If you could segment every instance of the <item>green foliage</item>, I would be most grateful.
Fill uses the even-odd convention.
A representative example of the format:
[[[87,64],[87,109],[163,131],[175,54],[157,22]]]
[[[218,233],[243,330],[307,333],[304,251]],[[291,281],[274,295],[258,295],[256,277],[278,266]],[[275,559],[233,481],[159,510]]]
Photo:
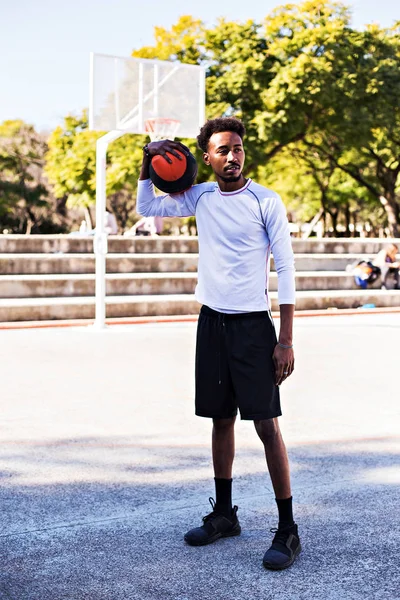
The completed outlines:
[[[11,120],[3,122],[0,126],[0,227],[19,232],[30,232],[40,221],[43,216],[44,211],[48,206],[48,192],[42,177],[42,170],[46,148],[45,142],[32,126],[27,124],[20,120]]]
[[[385,30],[374,24],[359,32],[351,27],[349,7],[330,0],[306,0],[278,7],[259,24],[251,20],[241,23],[222,19],[210,26],[191,16],[182,16],[170,29],[155,27],[155,45],[134,50],[133,56],[198,64],[206,67],[207,116],[236,115],[244,121],[247,130],[245,175],[254,177],[280,193],[288,206],[302,220],[309,220],[322,209],[326,223],[335,229],[340,221],[349,226],[350,220],[360,218],[389,226],[391,234],[397,235],[400,218],[400,34],[398,25]],[[50,135],[46,171],[57,199],[68,201],[68,206],[88,210],[95,203],[95,162],[96,140],[102,133],[89,132],[86,113],[79,117],[70,116]],[[141,148],[145,142],[144,136],[126,135],[109,145],[107,157],[107,200],[122,227],[133,223],[137,179],[142,158]],[[199,167],[198,181],[207,181],[212,175],[202,161],[194,140],[183,140],[197,156]],[[3,198],[6,189],[13,181],[3,178]],[[9,155],[3,153],[1,160],[5,170]]]
[[[260,165],[255,176],[258,182],[276,191],[284,199],[288,212],[296,215],[297,219],[301,222],[306,222],[312,219],[315,214],[321,209],[321,196],[316,182],[299,157],[295,155],[288,148],[272,158],[264,165]]]
[[[317,153],[320,160],[343,171],[380,203],[386,211],[386,216],[392,235],[397,235],[400,217],[397,191],[398,185],[400,145],[400,107],[398,99],[400,92],[400,38],[397,28],[386,30],[371,25],[364,33],[350,29],[348,12],[343,5],[326,1],[305,3],[279,8],[266,23],[266,36],[269,41],[269,51],[276,60],[273,70],[274,76],[269,86],[263,93],[264,110],[257,117],[261,137],[269,144],[273,143],[285,145],[297,137],[297,142],[308,148],[310,157]]]
[[[206,30],[201,20],[194,19],[193,17],[186,15],[179,18],[177,24],[172,26],[170,31],[161,27],[154,27],[154,34],[155,42],[154,46],[147,46],[132,52],[132,56],[142,58],[164,60],[178,60],[181,62],[189,64],[200,64],[204,59],[204,38]]]
[[[49,150],[46,156],[46,165],[45,170],[49,181],[53,186],[54,195],[58,198],[68,197],[67,203],[70,208],[87,208],[94,204],[95,198],[96,141],[101,134],[89,131],[86,111],[81,117],[67,116],[64,120],[64,127],[58,126],[52,133],[48,141]]]
[[[252,171],[253,165],[264,155],[264,149],[258,142],[258,132],[253,119],[260,107],[260,94],[270,80],[269,67],[270,60],[266,51],[266,42],[260,34],[261,26],[249,20],[245,24],[220,19],[214,27],[208,28],[200,21],[184,16],[179,19],[177,24],[168,31],[162,28],[155,28],[156,44],[152,47],[145,47],[132,53],[134,57],[157,58],[168,60],[180,60],[185,63],[200,64],[207,68],[206,105],[207,118],[212,118],[223,115],[236,115],[246,123],[248,147],[248,172]],[[199,181],[207,180],[210,176],[209,171],[202,165],[201,152],[197,151],[199,166]],[[187,144],[195,151],[193,140]]]

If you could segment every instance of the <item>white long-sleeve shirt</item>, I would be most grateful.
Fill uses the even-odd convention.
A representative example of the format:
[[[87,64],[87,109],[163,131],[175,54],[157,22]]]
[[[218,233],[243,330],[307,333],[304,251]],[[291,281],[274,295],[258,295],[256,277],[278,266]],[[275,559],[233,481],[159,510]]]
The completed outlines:
[[[198,280],[195,293],[197,301],[221,312],[236,313],[269,310],[268,285],[270,254],[272,250],[278,278],[278,304],[295,304],[295,278],[294,259],[285,207],[278,194],[248,179],[242,188],[233,192],[222,192],[217,183],[211,182],[195,185],[181,194],[156,196],[152,182],[148,180],[139,180],[137,200],[137,213],[146,216],[179,217],[196,216],[199,245]]]

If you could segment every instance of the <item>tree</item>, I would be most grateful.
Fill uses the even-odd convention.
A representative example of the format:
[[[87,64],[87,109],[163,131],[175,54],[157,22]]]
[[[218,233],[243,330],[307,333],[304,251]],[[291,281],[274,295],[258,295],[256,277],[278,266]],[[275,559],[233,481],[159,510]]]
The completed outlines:
[[[286,191],[283,196],[306,220],[323,208],[327,227],[345,224],[347,231],[357,215],[365,218],[371,210],[371,220],[383,218],[393,235],[398,234],[400,215],[399,183],[400,161],[400,36],[396,27],[386,30],[372,25],[363,32],[351,29],[349,9],[343,4],[329,0],[307,0],[300,4],[290,4],[276,9],[260,24],[250,20],[242,23],[221,19],[211,28],[191,16],[182,16],[170,30],[159,27],[155,28],[155,44],[134,51],[133,56],[200,64],[206,67],[207,117],[234,115],[243,119],[247,129],[246,147],[247,155],[245,175],[258,177],[267,184],[274,181]],[[100,133],[88,132],[86,114],[79,118],[68,117],[63,127],[56,130],[50,138],[47,171],[58,198],[68,198],[69,205],[82,207],[89,211],[95,200],[95,142]],[[128,223],[135,199],[136,184],[142,157],[141,148],[145,142],[145,137],[125,135],[110,145],[107,156],[107,194],[122,227]],[[194,140],[181,140],[197,153],[199,169],[198,182],[207,181],[212,173],[204,166]]]
[[[145,144],[147,140],[145,136],[141,136],[130,134],[126,134],[109,145],[107,156],[107,195],[108,203],[115,215],[119,226],[123,229],[134,224],[137,219],[135,211],[137,184],[143,156],[142,148]]]
[[[177,24],[172,26],[170,31],[162,27],[155,27],[154,32],[155,44],[152,46],[148,46],[132,51],[132,57],[163,60],[178,60],[181,62],[189,64],[201,64],[205,58],[204,38],[207,30],[201,20],[195,19],[187,14],[179,18]]]
[[[264,110],[260,112],[257,119],[260,133],[270,143],[284,143],[289,137],[297,134],[301,142],[329,163],[334,165],[356,181],[358,185],[366,189],[385,209],[391,234],[399,235],[400,210],[398,190],[400,147],[400,38],[397,26],[387,31],[371,25],[364,33],[350,29],[348,11],[342,4],[326,1],[307,1],[300,5],[289,5],[276,10],[272,17],[266,21],[266,36],[269,41],[268,50],[275,60],[273,80],[263,94]]]
[[[65,198],[67,206],[71,208],[79,208],[83,210],[89,227],[92,228],[92,219],[90,209],[95,200],[95,169],[96,141],[100,134],[88,130],[88,123],[85,111],[80,118],[70,115],[65,118],[63,127],[59,126],[52,133],[48,141],[48,151],[46,155],[46,163],[45,170],[56,198]]]
[[[44,140],[35,130],[33,126],[27,124],[20,120],[11,120],[3,122],[0,127],[0,222],[2,226],[19,233],[29,233],[40,225],[41,221],[45,220],[46,211],[49,207],[48,196],[48,191],[42,177],[42,170],[46,148],[46,144]]]
[[[135,50],[132,56],[146,58],[159,58],[172,61],[178,59],[186,63],[202,65],[206,67],[206,110],[208,119],[223,115],[227,116],[235,115],[244,120],[247,129],[248,155],[246,173],[254,172],[259,161],[265,157],[265,145],[259,142],[257,128],[254,119],[260,108],[260,95],[270,79],[269,68],[270,59],[266,50],[266,42],[260,34],[260,25],[250,21],[240,23],[220,19],[215,27],[207,28],[201,21],[185,16],[179,19],[177,24],[169,31],[163,28],[156,28],[156,42],[154,46]],[[209,170],[204,167],[199,159],[199,181],[207,180],[210,176]],[[184,140],[196,153],[194,140]],[[201,158],[201,152],[197,149],[197,158]]]

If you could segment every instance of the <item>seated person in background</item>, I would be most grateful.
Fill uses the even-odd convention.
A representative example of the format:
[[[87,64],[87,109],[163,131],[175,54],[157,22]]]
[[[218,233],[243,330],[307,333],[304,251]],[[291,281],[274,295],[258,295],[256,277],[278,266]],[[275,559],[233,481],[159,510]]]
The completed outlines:
[[[107,211],[105,212],[105,217],[104,228],[106,233],[113,235],[118,234],[118,226],[115,215],[114,214]]]
[[[366,258],[346,267],[346,271],[353,274],[356,285],[362,289],[367,289],[369,285],[372,285],[380,276],[381,271],[379,267],[372,264],[372,262]]]
[[[400,266],[400,262],[396,258],[398,251],[398,247],[392,243],[379,252],[372,262],[374,266],[379,267],[381,274],[381,289],[387,289],[387,284],[389,276],[393,276],[395,280],[395,289],[400,289],[400,276],[399,272]]]
[[[152,216],[148,217],[143,217],[133,226],[129,230],[124,233],[124,235],[136,235],[152,236],[157,235],[161,233],[163,228],[163,221],[162,217],[157,217]]]

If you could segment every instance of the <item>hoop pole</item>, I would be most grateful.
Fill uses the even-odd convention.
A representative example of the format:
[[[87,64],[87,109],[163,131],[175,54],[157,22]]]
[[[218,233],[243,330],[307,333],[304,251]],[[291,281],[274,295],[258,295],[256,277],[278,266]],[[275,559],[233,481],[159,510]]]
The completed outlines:
[[[106,203],[106,156],[109,143],[122,136],[124,131],[113,130],[98,139],[96,145],[96,226],[94,240],[93,239],[95,258],[95,280],[96,284],[95,291],[95,318],[94,327],[97,329],[105,329],[106,305],[106,258],[108,250],[108,245],[107,234],[104,230]]]

